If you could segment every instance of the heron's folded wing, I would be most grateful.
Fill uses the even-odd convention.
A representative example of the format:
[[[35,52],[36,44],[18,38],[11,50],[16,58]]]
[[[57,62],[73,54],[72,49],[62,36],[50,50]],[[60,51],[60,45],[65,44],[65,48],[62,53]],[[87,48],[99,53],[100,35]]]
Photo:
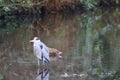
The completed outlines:
[[[48,47],[43,43],[41,44],[43,47],[41,51],[43,53],[43,57],[45,62],[49,63],[49,54]]]

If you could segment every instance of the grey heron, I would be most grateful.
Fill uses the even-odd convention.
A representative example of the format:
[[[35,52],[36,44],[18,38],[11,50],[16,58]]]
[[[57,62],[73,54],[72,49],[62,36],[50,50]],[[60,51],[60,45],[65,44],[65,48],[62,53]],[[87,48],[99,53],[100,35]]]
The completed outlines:
[[[37,58],[38,62],[38,66],[40,64],[39,61],[43,61],[43,63],[49,63],[50,62],[49,57],[49,51],[47,46],[42,42],[41,41],[38,37],[34,37],[34,39],[29,41],[32,42],[33,42],[33,47],[34,53]]]

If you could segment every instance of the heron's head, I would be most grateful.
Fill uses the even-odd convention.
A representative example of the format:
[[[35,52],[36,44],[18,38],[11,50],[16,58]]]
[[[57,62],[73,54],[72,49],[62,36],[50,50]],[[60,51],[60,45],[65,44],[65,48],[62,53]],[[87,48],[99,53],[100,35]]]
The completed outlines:
[[[31,39],[29,42],[33,42],[33,43],[41,40],[37,37],[34,37],[32,41]]]

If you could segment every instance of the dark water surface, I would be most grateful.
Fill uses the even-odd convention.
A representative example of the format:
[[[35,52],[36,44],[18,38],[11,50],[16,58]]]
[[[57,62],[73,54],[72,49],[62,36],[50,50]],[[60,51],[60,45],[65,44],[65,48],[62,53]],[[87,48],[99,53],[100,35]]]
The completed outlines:
[[[120,78],[120,23],[120,10],[118,9],[111,9],[109,10],[98,10],[95,12],[91,12],[79,14],[80,13],[68,14],[51,14],[44,17],[43,19],[39,18],[34,18],[23,16],[16,16],[7,17],[3,20],[0,20],[0,80],[119,80]],[[56,59],[53,61],[48,65],[42,65],[38,67],[37,64],[36,58],[33,53],[33,51],[32,44],[28,41],[34,37],[34,36],[38,36],[47,46],[55,48],[63,52],[62,56],[64,57],[61,59]]]

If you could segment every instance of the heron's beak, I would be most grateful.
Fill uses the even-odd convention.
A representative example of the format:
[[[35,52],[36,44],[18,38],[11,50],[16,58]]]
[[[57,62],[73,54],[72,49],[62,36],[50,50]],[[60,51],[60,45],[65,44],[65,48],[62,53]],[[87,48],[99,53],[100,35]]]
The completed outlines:
[[[35,41],[33,40],[28,41],[32,43]]]

